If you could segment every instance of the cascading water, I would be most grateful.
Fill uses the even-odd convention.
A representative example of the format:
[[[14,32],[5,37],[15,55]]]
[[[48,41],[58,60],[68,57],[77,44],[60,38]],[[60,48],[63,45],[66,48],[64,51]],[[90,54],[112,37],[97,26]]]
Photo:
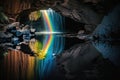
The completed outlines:
[[[61,52],[64,48],[64,38],[56,36],[57,35],[51,34],[46,34],[45,36],[44,34],[43,45],[43,54],[45,55],[44,59],[41,60],[37,59],[36,58],[37,63],[36,61],[36,68],[37,66],[36,71],[37,71],[39,75],[38,74],[38,79],[42,79],[43,78],[47,75],[49,75],[49,74],[54,67],[55,64],[54,59],[54,55],[56,55],[60,53],[61,53]],[[41,15],[42,19],[43,25],[45,29],[43,29],[47,32],[63,32],[64,28],[63,29],[64,25],[64,18],[59,14],[58,14],[51,9],[47,9],[49,10],[40,10],[42,17]]]

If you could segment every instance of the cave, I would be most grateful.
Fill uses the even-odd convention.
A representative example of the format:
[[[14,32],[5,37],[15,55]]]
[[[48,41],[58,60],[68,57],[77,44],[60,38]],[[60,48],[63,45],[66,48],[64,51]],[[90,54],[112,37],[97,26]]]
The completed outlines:
[[[0,80],[120,80],[120,75],[119,77],[120,71],[120,31],[120,0],[0,0]]]

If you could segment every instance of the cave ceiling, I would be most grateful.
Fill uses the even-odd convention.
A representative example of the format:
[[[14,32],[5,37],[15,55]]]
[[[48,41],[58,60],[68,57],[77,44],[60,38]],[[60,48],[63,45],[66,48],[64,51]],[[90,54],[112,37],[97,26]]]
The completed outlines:
[[[27,12],[30,12],[36,10],[42,10],[46,9],[51,8],[57,12],[58,13],[79,23],[81,23],[85,24],[84,28],[89,30],[89,32],[93,32],[97,25],[100,24],[101,21],[104,15],[105,15],[120,1],[118,0],[0,0],[1,11],[2,9],[3,11],[8,17],[14,19],[12,20],[16,20],[16,19],[20,13],[26,10],[30,10]]]
[[[55,10],[57,12],[63,15],[64,16],[68,17],[78,22],[80,22],[90,25],[96,25],[100,22],[101,16],[98,16],[105,13],[105,11],[107,11],[109,6],[111,6],[110,1],[111,3],[116,2],[120,0],[106,0],[106,3],[108,4],[109,2],[109,5],[107,5],[106,5],[104,0],[0,0],[0,6],[1,6],[3,10],[8,16],[16,18],[14,17],[17,15],[22,11],[28,9],[46,9],[51,8]]]

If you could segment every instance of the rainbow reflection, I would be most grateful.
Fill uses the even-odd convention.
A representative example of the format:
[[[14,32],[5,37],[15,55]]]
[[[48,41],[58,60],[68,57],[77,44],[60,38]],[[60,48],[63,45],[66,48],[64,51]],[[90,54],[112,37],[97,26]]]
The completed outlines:
[[[37,74],[37,79],[40,79],[41,80],[48,75],[49,75],[52,70],[52,68],[53,70],[55,66],[55,62],[54,60],[55,56],[52,55],[56,55],[61,53],[61,52],[64,48],[64,38],[56,36],[53,34],[46,34],[49,33],[54,33],[59,32],[57,33],[63,32],[64,28],[63,29],[64,25],[64,18],[62,16],[51,9],[47,9],[49,10],[40,10],[41,14],[42,22],[45,29],[42,33],[46,33],[45,34],[43,42],[43,46],[40,54],[40,57],[37,57],[35,61],[36,65],[36,68],[35,68],[38,75]]]
[[[48,28],[46,28],[48,32],[53,32],[53,31],[52,27],[53,29],[52,23],[48,14],[46,10],[42,10],[43,17],[45,21],[46,26],[45,24],[45,26]],[[49,48],[51,44],[53,36],[51,35],[53,34],[49,34],[47,38],[47,42],[46,40],[43,48],[43,51],[44,55],[43,53],[44,57],[48,51]]]

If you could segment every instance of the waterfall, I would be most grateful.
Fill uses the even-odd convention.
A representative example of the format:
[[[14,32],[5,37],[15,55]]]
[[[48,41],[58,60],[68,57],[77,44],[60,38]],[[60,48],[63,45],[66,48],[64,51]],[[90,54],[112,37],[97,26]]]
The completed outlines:
[[[36,71],[38,71],[39,76],[39,80],[40,79],[50,74],[51,70],[53,69],[55,64],[54,57],[53,55],[57,55],[61,53],[61,52],[64,48],[64,39],[63,37],[59,37],[55,35],[51,34],[46,35],[44,37],[43,44],[43,48],[47,49],[46,50],[46,54],[45,52],[46,55],[44,59],[42,60],[40,60],[36,59]],[[45,29],[43,29],[47,32],[63,32],[64,28],[64,18],[62,16],[51,9],[47,9],[49,10],[40,10],[40,11],[42,14],[42,19],[43,25]]]

